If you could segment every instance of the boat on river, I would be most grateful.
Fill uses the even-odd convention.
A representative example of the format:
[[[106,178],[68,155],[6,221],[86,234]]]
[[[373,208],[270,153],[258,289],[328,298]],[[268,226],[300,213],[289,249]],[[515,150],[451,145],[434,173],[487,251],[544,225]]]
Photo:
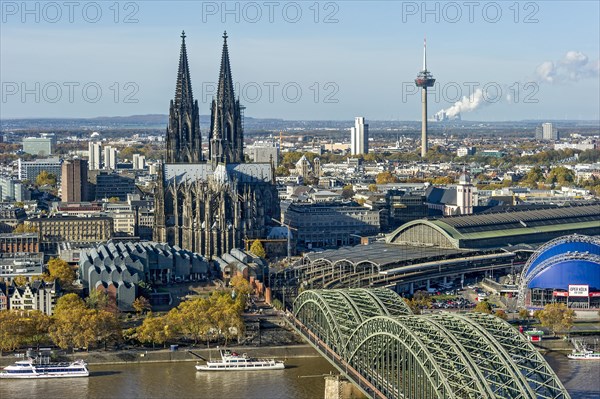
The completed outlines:
[[[195,366],[197,371],[241,371],[264,370],[277,370],[285,368],[284,362],[273,359],[265,359],[248,357],[246,353],[240,354],[227,350],[220,350],[221,360],[209,360],[204,364],[198,364]]]

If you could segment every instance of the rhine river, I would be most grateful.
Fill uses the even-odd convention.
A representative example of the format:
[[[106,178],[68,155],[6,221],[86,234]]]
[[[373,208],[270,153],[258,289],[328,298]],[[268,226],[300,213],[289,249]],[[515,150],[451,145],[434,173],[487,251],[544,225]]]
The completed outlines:
[[[288,368],[281,370],[254,372],[205,373],[195,371],[194,362],[166,363],[145,363],[133,365],[106,365],[90,366],[91,376],[87,378],[43,380],[0,380],[0,399],[60,398],[155,398],[258,399],[316,399],[323,398],[324,380],[320,375],[335,371],[325,359],[316,358],[294,358],[287,361]],[[573,399],[597,399],[600,395],[600,362],[569,361],[563,354],[553,353],[546,357],[569,391]]]

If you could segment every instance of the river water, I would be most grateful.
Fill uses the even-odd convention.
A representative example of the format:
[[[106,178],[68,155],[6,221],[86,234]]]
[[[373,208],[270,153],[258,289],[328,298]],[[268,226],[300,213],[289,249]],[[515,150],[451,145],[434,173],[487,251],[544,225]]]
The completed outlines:
[[[38,380],[0,380],[0,399],[27,399],[42,398],[46,399],[105,398],[149,398],[264,399],[316,399],[323,398],[324,388],[324,379],[320,376],[334,370],[324,358],[294,358],[287,361],[288,369],[258,372],[237,372],[217,373],[195,372],[194,362],[166,363],[146,363],[131,365],[112,365],[90,366],[91,378]],[[563,354],[551,353],[546,357],[569,391],[573,399],[596,399],[600,397],[600,361],[569,361]]]

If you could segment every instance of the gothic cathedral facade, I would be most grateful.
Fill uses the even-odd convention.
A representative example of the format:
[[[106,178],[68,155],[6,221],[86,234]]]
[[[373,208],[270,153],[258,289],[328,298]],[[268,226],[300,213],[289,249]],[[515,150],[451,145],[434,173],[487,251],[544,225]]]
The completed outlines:
[[[169,120],[166,135],[166,161],[160,165],[155,197],[154,240],[178,246],[210,258],[227,253],[234,248],[242,248],[245,240],[266,237],[273,219],[279,219],[280,213],[278,194],[276,189],[273,163],[245,163],[243,149],[243,128],[240,102],[235,97],[228,50],[227,37],[225,32],[216,97],[212,100],[208,150],[207,158],[203,154],[199,119],[198,102],[193,99],[184,33],[182,39],[175,96],[170,105]]]

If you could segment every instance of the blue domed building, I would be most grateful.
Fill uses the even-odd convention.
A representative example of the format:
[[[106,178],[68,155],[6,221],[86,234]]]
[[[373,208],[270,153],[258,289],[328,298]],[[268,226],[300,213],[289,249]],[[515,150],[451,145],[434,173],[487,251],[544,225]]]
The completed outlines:
[[[600,238],[574,234],[557,238],[540,247],[530,258],[524,267],[519,288],[519,303],[520,307],[540,308],[549,303],[555,302],[564,303],[574,309],[595,309],[600,308]]]

